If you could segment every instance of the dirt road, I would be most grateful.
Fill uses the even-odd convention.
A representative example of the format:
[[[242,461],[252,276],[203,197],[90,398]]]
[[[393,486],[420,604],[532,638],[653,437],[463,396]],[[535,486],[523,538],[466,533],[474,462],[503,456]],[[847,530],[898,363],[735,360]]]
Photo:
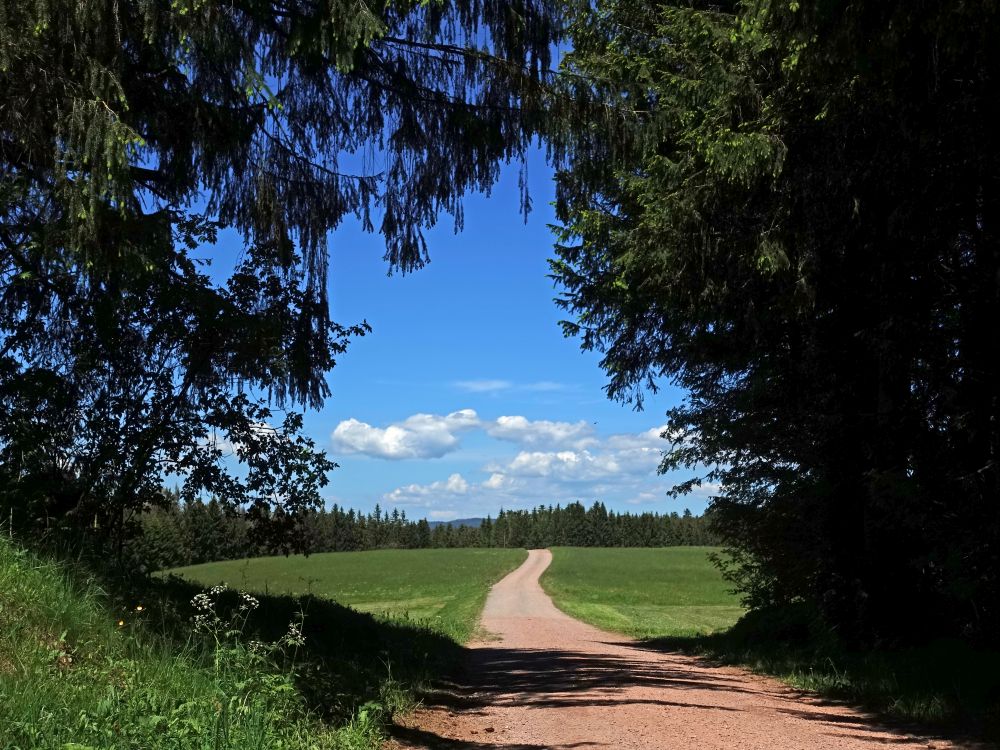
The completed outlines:
[[[427,696],[427,705],[394,729],[390,748],[446,748],[451,750],[614,749],[781,750],[823,748],[854,750],[890,746],[901,748],[960,748],[945,740],[913,736],[882,725],[862,712],[800,694],[775,681],[735,669],[715,667],[693,657],[644,649],[638,642],[603,632],[573,619],[556,609],[537,581],[552,559],[548,550],[533,550],[524,564],[493,587],[482,615],[482,627],[497,638],[471,644],[464,676],[446,690]]]

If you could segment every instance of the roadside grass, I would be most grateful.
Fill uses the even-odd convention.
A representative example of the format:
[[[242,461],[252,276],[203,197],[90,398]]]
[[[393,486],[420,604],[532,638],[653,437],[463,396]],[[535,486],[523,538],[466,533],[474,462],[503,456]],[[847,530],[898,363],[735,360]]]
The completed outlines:
[[[863,705],[892,720],[1000,740],[1000,653],[977,649],[954,639],[905,648],[851,652],[808,607],[797,605],[744,614],[728,585],[708,559],[709,548],[625,549],[556,548],[542,584],[560,609],[593,625],[639,638],[645,647],[655,650],[681,651],[776,677],[794,687],[837,700]]]
[[[701,637],[665,637],[646,641],[648,647],[661,650],[676,650],[704,656],[719,663],[737,665],[762,673],[772,675],[797,688],[812,691],[829,698],[866,706],[892,720],[965,733],[1000,741],[1000,653],[975,648],[958,640],[943,640],[902,648],[859,651],[848,650],[814,612],[803,605],[793,605],[749,613],[730,630]]]
[[[730,628],[745,611],[708,557],[716,548],[698,547],[671,547],[666,548],[553,548],[553,562],[540,581],[558,608],[573,616],[601,628],[626,634],[639,639],[667,636],[689,636],[706,634]]]
[[[281,747],[292,750],[378,747],[382,739],[377,710],[355,712],[338,725],[324,721],[309,705],[295,684],[305,676],[306,659],[288,638],[288,621],[278,638],[251,650],[242,638],[226,629],[244,630],[244,614],[213,601],[211,612],[223,619],[207,621],[199,633],[177,618],[173,599],[154,600],[159,592],[148,591],[143,604],[117,605],[92,579],[18,548],[4,539],[0,544],[0,747],[12,750],[88,750],[92,748],[125,748],[223,750]]]
[[[101,586],[79,566],[48,560],[0,538],[0,746],[6,750],[89,750],[99,748],[158,750],[238,750],[253,748],[374,750],[383,744],[385,724],[393,714],[411,709],[415,694],[426,682],[452,667],[462,647],[441,628],[429,629],[413,622],[361,613],[314,595],[258,594],[255,607],[233,589],[205,595],[200,610],[190,603],[205,587],[173,576],[126,589]],[[201,613],[202,625],[195,629],[191,618]]]
[[[275,557],[213,563],[179,568],[168,572],[206,587],[224,582],[242,590],[275,594],[299,595],[308,594],[392,621],[411,623],[444,635],[462,644],[471,636],[491,585],[521,564],[527,556],[526,550],[498,549],[401,549],[326,553],[304,556]]]

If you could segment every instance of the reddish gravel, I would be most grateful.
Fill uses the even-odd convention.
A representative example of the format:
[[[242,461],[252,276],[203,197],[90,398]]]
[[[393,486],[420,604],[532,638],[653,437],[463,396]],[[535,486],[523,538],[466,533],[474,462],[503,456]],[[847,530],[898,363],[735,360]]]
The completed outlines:
[[[446,748],[450,750],[511,750],[617,748],[623,749],[782,750],[824,748],[851,750],[890,746],[907,749],[973,747],[944,740],[916,736],[881,725],[872,716],[795,691],[773,680],[735,669],[712,666],[693,657],[644,649],[640,643],[595,629],[559,612],[537,582],[552,559],[548,550],[533,550],[524,564],[493,587],[482,615],[482,628],[497,638],[471,643],[464,675],[450,688],[427,696],[426,705],[394,728],[389,748]]]

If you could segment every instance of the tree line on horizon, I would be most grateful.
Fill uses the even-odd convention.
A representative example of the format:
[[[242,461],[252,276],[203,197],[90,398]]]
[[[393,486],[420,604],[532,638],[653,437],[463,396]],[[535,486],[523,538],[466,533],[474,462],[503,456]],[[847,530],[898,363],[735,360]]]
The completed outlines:
[[[579,502],[521,510],[500,510],[496,517],[485,517],[479,526],[455,525],[449,522],[429,523],[426,519],[410,520],[403,509],[384,510],[378,505],[368,514],[335,505],[306,514],[298,522],[299,550],[309,553],[395,549],[484,547],[535,548],[555,546],[628,547],[705,546],[719,542],[709,529],[710,517],[693,515],[687,508],[682,514],[610,512],[602,502],[596,501],[587,509]],[[216,500],[182,502],[177,492],[167,491],[167,504],[150,508],[138,518],[139,527],[129,543],[129,556],[133,564],[152,571],[216,561],[263,556],[274,553],[270,547],[256,542],[251,530],[252,520],[244,513],[233,513]]]

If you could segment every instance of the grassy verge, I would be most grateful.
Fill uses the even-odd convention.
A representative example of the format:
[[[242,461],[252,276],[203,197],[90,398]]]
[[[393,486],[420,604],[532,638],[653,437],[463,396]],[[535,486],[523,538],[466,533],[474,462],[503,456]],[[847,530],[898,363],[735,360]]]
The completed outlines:
[[[203,586],[172,577],[123,594],[111,594],[69,566],[48,561],[0,539],[0,747],[16,750],[84,750],[100,748],[159,750],[231,750],[253,748],[373,750],[381,745],[384,719],[408,707],[421,683],[450,667],[461,651],[458,643],[442,631],[404,620],[358,612],[321,597],[262,594],[251,600],[230,589],[205,595]],[[190,604],[200,593],[199,606]]]
[[[793,686],[832,698],[863,705],[896,720],[1000,739],[1000,653],[978,650],[958,641],[941,641],[911,648],[857,652],[846,649],[813,611],[801,606],[742,614],[726,584],[708,560],[704,547],[658,550],[604,549],[554,549],[552,565],[541,581],[561,610],[597,626],[641,638],[650,649],[678,650],[775,676]]]
[[[1000,653],[977,649],[958,640],[942,640],[905,648],[859,651],[848,650],[811,610],[800,605],[749,613],[730,630],[706,636],[682,638],[668,636],[647,641],[651,648],[682,651],[703,655],[722,663],[739,665],[761,673],[772,675],[795,687],[819,693],[824,696],[863,705],[901,722],[971,733],[994,740],[1000,739]]]
[[[525,550],[495,549],[429,549],[425,550],[382,550],[254,559],[214,563],[177,569],[170,572],[207,587],[223,582],[247,591],[294,595],[309,594],[391,620],[413,623],[443,634],[460,643],[470,637],[491,585],[523,562],[527,555]]]
[[[744,611],[706,555],[714,549],[696,546],[651,549],[593,548],[554,548],[552,565],[542,577],[542,585],[558,607],[569,614],[604,629],[620,632],[639,638],[700,635],[730,628]]]

